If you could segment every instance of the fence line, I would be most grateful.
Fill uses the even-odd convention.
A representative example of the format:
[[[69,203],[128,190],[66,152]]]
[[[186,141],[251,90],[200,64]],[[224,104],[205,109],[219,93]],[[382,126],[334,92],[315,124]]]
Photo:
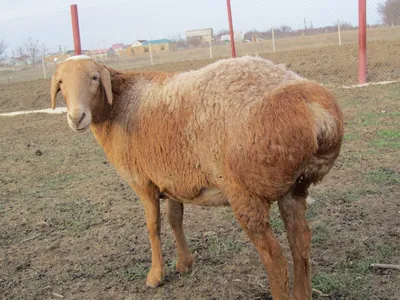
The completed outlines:
[[[104,17],[104,6],[92,7],[88,16],[89,9],[80,9],[79,25],[81,29],[80,35],[83,47],[81,52],[103,62],[122,69],[144,68],[167,63],[176,63],[188,60],[211,59],[218,59],[232,56],[229,41],[235,39],[235,54],[239,56],[246,55],[261,55],[288,64],[287,55],[301,55],[306,49],[330,53],[333,47],[337,47],[343,58],[351,62],[352,72],[340,74],[342,84],[355,84],[359,68],[352,63],[359,58],[354,51],[358,44],[358,27],[351,26],[345,18],[335,18],[334,26],[315,26],[304,18],[304,28],[292,29],[286,25],[269,27],[269,31],[255,30],[240,31],[240,21],[251,19],[258,23],[257,7],[263,7],[262,1],[252,0],[245,4],[232,1],[233,32],[218,32],[211,28],[209,36],[209,40],[200,34],[194,38],[171,37],[164,39],[153,39],[151,34],[147,33],[148,40],[132,40],[124,45],[118,35],[129,21],[122,11],[129,11],[128,7],[138,5],[132,2],[107,6],[107,19],[111,23],[92,29],[93,20]],[[71,33],[71,19],[75,19],[68,11],[48,16],[41,21],[34,19],[31,32],[38,33],[51,30],[54,38],[46,42],[50,47],[41,46],[41,42],[35,43],[36,39],[32,39],[36,53],[33,62],[28,55],[18,55],[18,44],[14,43],[6,61],[2,58],[0,50],[0,83],[6,83],[50,77],[58,63],[75,53],[70,47],[62,46],[59,36],[69,45],[73,41]],[[368,43],[372,43],[368,55],[369,67],[367,77],[368,81],[396,80],[400,78],[397,67],[388,68],[400,59],[390,54],[400,41],[400,27],[392,22],[387,26],[370,23],[366,31]],[[20,41],[27,30],[20,30],[29,19],[12,20],[2,24],[10,33],[0,37],[1,42],[21,36]],[[223,28],[229,24],[226,19],[227,7],[217,2],[208,10],[211,16],[204,24],[223,19],[219,28]],[[335,68],[328,66],[326,70],[319,70],[320,74],[305,72],[303,73],[313,79],[321,80],[325,83],[338,82]],[[175,23],[174,19],[166,22],[167,16],[156,14],[153,18],[143,17],[143,29],[148,28],[151,22],[155,22],[153,33],[162,28]],[[202,27],[195,25],[206,16],[199,16],[186,21],[185,30]],[[244,8],[254,6],[254,16],[243,15]],[[170,9],[168,16],[180,17],[180,21],[190,19],[175,13]],[[114,44],[110,45],[106,40],[106,36],[112,33]],[[197,9],[189,6],[179,8],[186,12]],[[313,57],[306,64],[316,66]],[[354,11],[353,20],[357,20],[357,11]],[[325,6],[334,5],[327,1]],[[48,21],[53,18],[60,22]],[[326,74],[329,70],[336,73]],[[160,41],[167,43],[161,46]],[[143,41],[143,45],[135,44]],[[267,10],[265,16],[271,13]],[[114,14],[112,9],[119,12]],[[211,12],[215,8],[216,13]],[[226,5],[231,3],[227,0]]]

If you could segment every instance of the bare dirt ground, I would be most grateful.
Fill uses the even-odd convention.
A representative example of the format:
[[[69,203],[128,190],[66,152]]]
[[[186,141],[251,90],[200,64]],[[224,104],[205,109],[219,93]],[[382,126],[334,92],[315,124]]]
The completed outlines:
[[[167,277],[163,285],[155,290],[144,287],[146,273],[150,266],[150,251],[143,208],[134,194],[112,168],[90,132],[78,135],[69,129],[64,115],[35,114],[12,117],[0,117],[0,292],[2,299],[129,299],[270,299],[267,278],[257,254],[238,224],[229,208],[210,208],[186,206],[184,223],[188,239],[196,260],[194,269],[182,277],[175,272],[176,251],[171,231],[166,222],[164,204],[162,233],[164,257],[167,264]],[[329,296],[323,297],[315,293],[315,299],[400,299],[400,271],[370,268],[371,263],[400,264],[400,149],[400,113],[399,108],[400,88],[398,84],[350,89],[332,88],[339,98],[346,118],[345,139],[341,156],[335,168],[321,185],[312,188],[311,194],[317,201],[308,210],[308,218],[313,232],[312,269],[314,288]],[[49,81],[39,80],[24,83],[0,86],[0,111],[15,109],[47,108],[49,104]],[[311,54],[296,52],[295,57],[288,54],[271,58],[285,63],[305,75],[319,74],[322,68],[328,73],[340,77],[346,65],[318,51]],[[274,207],[272,224],[291,263],[283,224]],[[160,70],[180,71],[197,68],[211,61],[195,61],[156,67]],[[325,57],[325,62],[314,58],[317,52]]]

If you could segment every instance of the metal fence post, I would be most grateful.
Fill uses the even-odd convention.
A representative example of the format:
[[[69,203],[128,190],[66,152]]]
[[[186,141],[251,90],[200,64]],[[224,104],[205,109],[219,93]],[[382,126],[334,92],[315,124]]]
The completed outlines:
[[[359,83],[362,84],[366,83],[367,62],[366,51],[366,0],[359,0]]]
[[[73,33],[74,45],[75,55],[81,55],[81,43],[80,36],[79,23],[77,6],[76,4],[72,4],[71,6],[70,4],[71,16]]]
[[[231,5],[230,0],[226,0],[227,4],[228,17],[230,34],[231,53],[231,54],[234,59],[236,56],[235,42],[234,35],[233,26],[231,9]]]

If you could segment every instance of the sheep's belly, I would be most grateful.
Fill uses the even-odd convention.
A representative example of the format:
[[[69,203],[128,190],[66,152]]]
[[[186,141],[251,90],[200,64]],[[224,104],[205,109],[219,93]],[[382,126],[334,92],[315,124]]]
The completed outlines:
[[[175,195],[167,190],[164,190],[161,194],[161,198],[166,197],[182,203],[189,204],[204,206],[228,206],[229,202],[227,198],[223,195],[221,191],[215,188],[202,188],[197,196],[193,198],[182,197],[178,195]]]

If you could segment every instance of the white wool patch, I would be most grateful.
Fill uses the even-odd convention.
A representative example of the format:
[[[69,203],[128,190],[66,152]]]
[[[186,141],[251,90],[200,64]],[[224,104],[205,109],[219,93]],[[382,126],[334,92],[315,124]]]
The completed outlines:
[[[92,58],[86,55],[74,55],[76,56],[72,56],[64,60],[83,60],[83,59],[87,60],[87,59],[91,60]]]

